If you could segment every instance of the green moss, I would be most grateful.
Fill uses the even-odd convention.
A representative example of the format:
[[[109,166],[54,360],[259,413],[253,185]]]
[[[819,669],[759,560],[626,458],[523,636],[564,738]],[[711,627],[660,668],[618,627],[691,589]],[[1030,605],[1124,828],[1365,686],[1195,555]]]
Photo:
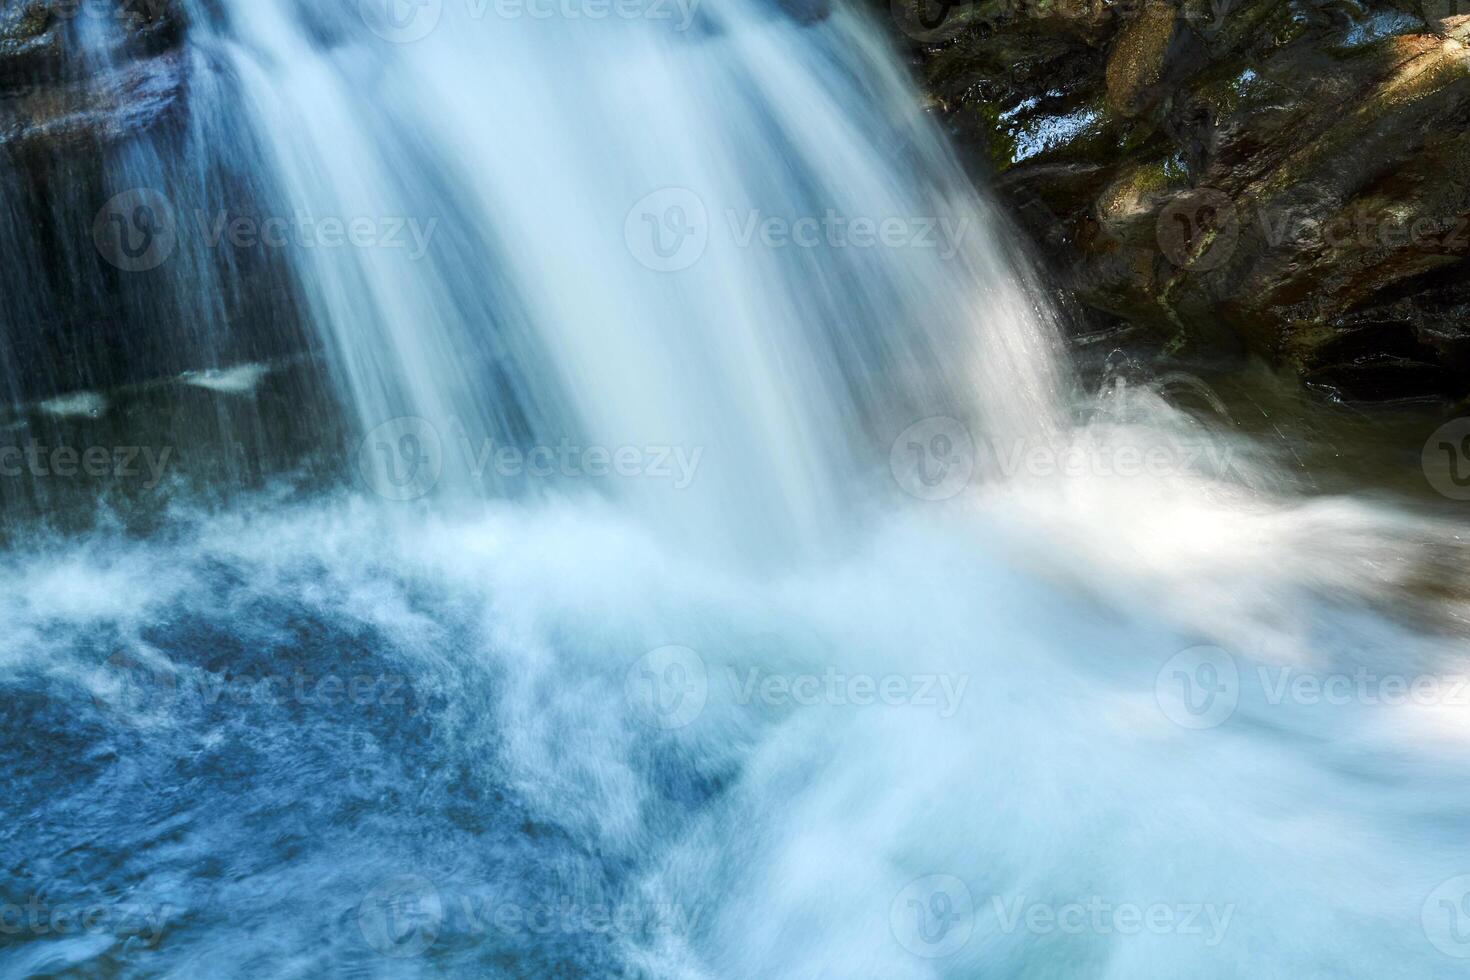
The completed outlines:
[[[1164,160],[1133,165],[1123,172],[1110,186],[1098,203],[1100,213],[1108,213],[1120,208],[1131,208],[1133,203],[1146,200],[1150,195],[1167,190],[1173,183]]]
[[[990,162],[996,173],[1003,173],[1015,165],[1018,150],[1017,143],[1009,128],[1002,119],[1003,111],[998,103],[988,102],[971,103],[967,108],[982,120],[987,138],[986,144]]]

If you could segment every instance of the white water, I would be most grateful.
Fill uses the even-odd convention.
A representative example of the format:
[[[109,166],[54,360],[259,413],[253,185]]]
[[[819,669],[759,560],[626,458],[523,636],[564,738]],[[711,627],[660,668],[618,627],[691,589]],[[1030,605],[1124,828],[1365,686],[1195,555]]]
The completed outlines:
[[[1470,864],[1464,829],[1469,749],[1463,648],[1390,620],[1373,602],[1405,598],[1396,568],[1412,558],[1387,514],[1347,500],[1297,507],[1262,497],[1211,504],[1210,495],[1244,490],[1202,480],[1117,487],[1093,479],[1043,501],[1001,489],[887,515],[848,559],[773,575],[710,567],[604,505],[508,505],[476,519],[428,520],[357,500],[182,523],[170,542],[95,541],[6,565],[9,666],[39,662],[106,699],[87,634],[118,635],[132,655],[185,688],[201,667],[149,636],[161,624],[205,615],[248,644],[294,627],[254,618],[283,600],[354,647],[373,634],[375,670],[388,663],[443,705],[433,710],[432,767],[400,783],[410,799],[447,781],[470,787],[497,840],[527,820],[571,844],[545,853],[538,879],[479,864],[476,841],[441,846],[440,815],[377,803],[378,844],[321,844],[224,892],[160,870],[137,889],[215,927],[150,954],[226,975],[276,974],[292,958],[308,973],[358,963],[385,976],[480,975],[507,940],[462,902],[605,902],[611,868],[622,903],[687,915],[690,926],[608,939],[611,959],[591,974],[666,977],[1455,976],[1457,944],[1432,893]],[[289,773],[341,738],[335,729],[238,728],[232,717],[210,722],[153,700],[128,721],[184,764],[205,749],[223,757],[281,740],[273,765]],[[1219,727],[1194,730],[1169,691],[1171,657],[1200,643],[1226,644],[1240,673],[1239,705]],[[1443,678],[1436,702],[1314,704],[1270,694],[1284,667],[1318,678],[1364,665],[1378,675]],[[405,874],[427,882],[440,903],[427,951],[394,960],[363,918],[373,891]],[[931,695],[860,704],[844,685],[809,698],[751,692],[768,679],[835,675],[912,684],[937,676]],[[1032,907],[1088,906],[1163,910],[1167,929],[1075,918],[1065,930],[1015,924]],[[329,813],[359,760],[347,741],[308,792]],[[1207,548],[1162,553],[1137,532],[1175,523],[1219,535]],[[673,644],[704,671],[643,688],[649,653]],[[933,916],[937,874],[962,883],[969,904],[946,931]],[[499,827],[490,793],[517,797],[528,815]],[[556,931],[525,938],[535,950],[587,937]],[[1064,509],[1082,500],[1111,522],[1102,527]],[[696,709],[669,697],[692,681],[699,691]],[[1401,518],[1397,531],[1447,531]],[[910,900],[929,910],[921,933]],[[219,575],[242,585],[216,594]],[[398,927],[410,949],[421,934]]]
[[[447,705],[434,715],[434,763],[405,787],[452,779],[487,814],[492,789],[512,792],[545,838],[571,842],[543,859],[561,894],[586,895],[605,876],[647,905],[676,905],[698,918],[690,930],[611,942],[617,967],[660,977],[1454,976],[1460,963],[1433,890],[1469,869],[1466,704],[1312,704],[1270,696],[1281,668],[1451,679],[1466,674],[1463,599],[1424,596],[1429,541],[1462,556],[1458,530],[1359,500],[1286,498],[1274,464],[1141,390],[1112,390],[1096,404],[1109,420],[1068,429],[1070,389],[1045,305],[872,30],[845,12],[807,28],[757,4],[724,2],[681,32],[671,22],[477,19],[450,2],[436,31],[409,44],[384,43],[349,4],[312,12],[284,0],[240,0],[212,37],[238,75],[287,205],[324,216],[436,219],[438,231],[420,259],[395,249],[302,250],[293,257],[361,432],[405,414],[425,419],[446,443],[441,504],[473,489],[453,464],[455,431],[517,442],[701,448],[704,462],[688,488],[637,478],[604,495],[571,484],[546,498],[432,509],[363,495],[289,507],[262,500],[232,516],[181,516],[172,535],[140,543],[106,537],[8,561],[6,662],[93,680],[74,636],[114,631],[134,657],[183,676],[148,630],[188,615],[251,627],[258,603],[291,597],[354,649],[368,630]],[[477,843],[434,850],[439,822],[374,802],[371,819],[390,833],[196,890],[167,866],[143,877],[207,923],[211,901],[236,912],[212,933],[180,935],[172,975],[319,974],[349,964],[369,975],[524,975],[485,953],[487,932],[448,914],[418,958],[384,959],[361,945],[357,904],[378,880],[411,872],[450,898],[512,888],[508,872],[476,869]],[[1010,474],[994,458],[944,501],[918,500],[889,447],[911,423],[951,415],[983,444],[1028,449],[1207,444],[1233,453],[1150,476]],[[848,217],[947,218],[968,228],[959,249],[739,247],[726,215],[820,216],[830,208]],[[692,190],[709,215],[706,252],[688,268],[660,273],[639,262],[640,200],[664,187]],[[1169,696],[1174,655],[1203,643],[1223,646],[1241,675],[1235,713],[1199,731]],[[940,703],[854,704],[851,695],[752,697],[746,684],[832,675],[936,681]],[[1013,913],[1094,901],[1198,917],[1166,929],[1016,927]],[[141,722],[180,741],[176,766],[243,735],[160,713]],[[673,701],[677,726],[645,700],[644,668],[697,690],[703,707]],[[928,933],[912,917],[942,910],[957,880],[971,905]],[[239,585],[222,598],[202,583],[221,569]],[[339,774],[325,771],[319,792],[333,800]]]
[[[400,415],[427,419],[448,445],[447,488],[465,480],[459,440],[617,446],[668,445],[703,451],[703,492],[672,494],[642,482],[632,503],[712,548],[723,542],[751,550],[823,539],[851,516],[850,476],[913,420],[951,414],[1017,437],[1053,427],[1060,382],[1051,320],[1004,251],[1002,226],[976,196],[931,124],[917,112],[913,90],[871,30],[847,12],[805,29],[763,3],[733,2],[687,10],[653,3],[642,17],[506,19],[492,6],[448,2],[435,29],[411,43],[385,42],[350,3],[306,18],[290,0],[232,4],[225,44],[291,206],[319,216],[406,218],[434,231],[421,260],[389,248],[305,252],[299,257],[314,311],[365,432]],[[766,246],[747,229],[764,219],[823,219],[830,211],[843,221],[901,221],[903,245]],[[688,267],[659,272],[650,224],[683,215],[698,226]]]

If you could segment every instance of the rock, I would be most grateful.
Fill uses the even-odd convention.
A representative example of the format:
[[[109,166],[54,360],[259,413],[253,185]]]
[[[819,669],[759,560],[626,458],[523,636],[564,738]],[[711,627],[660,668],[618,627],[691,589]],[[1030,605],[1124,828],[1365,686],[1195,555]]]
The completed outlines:
[[[183,103],[188,61],[180,47],[184,20],[174,0],[114,0],[109,4],[88,0],[34,0],[6,6],[0,14],[0,146],[13,157],[54,150],[64,152],[111,143],[145,131]]]
[[[995,185],[1054,263],[1072,293],[1105,324],[1123,319],[1173,348],[1248,349],[1348,398],[1470,394],[1470,146],[1470,10],[1456,0],[1332,4],[1290,0],[994,0],[915,13],[926,0],[894,0],[895,23],[910,38],[921,76],[951,128],[992,170]]]
[[[145,131],[171,111],[183,105],[187,61],[182,52],[172,51],[123,65],[92,78],[64,81],[0,97],[0,144],[16,155],[47,151],[83,150],[88,146],[115,142]]]
[[[1183,28],[1184,21],[1181,11],[1166,0],[1149,0],[1135,19],[1124,25],[1110,51],[1104,74],[1108,108],[1124,116],[1136,116],[1160,97],[1159,87],[1170,65],[1178,60],[1175,56],[1185,47],[1188,34]]]

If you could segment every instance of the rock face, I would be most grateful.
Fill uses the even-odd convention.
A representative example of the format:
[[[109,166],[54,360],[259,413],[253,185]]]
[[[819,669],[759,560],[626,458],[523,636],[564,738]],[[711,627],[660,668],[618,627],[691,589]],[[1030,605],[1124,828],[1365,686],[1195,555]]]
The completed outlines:
[[[6,0],[0,7],[0,146],[13,158],[59,150],[83,150],[137,135],[182,102],[186,62],[179,47],[183,28],[182,17],[173,0]]]
[[[115,393],[195,371],[291,357],[309,349],[310,336],[298,315],[300,292],[283,249],[221,247],[206,229],[243,214],[286,213],[254,166],[249,117],[208,49],[186,47],[186,11],[213,17],[218,5],[177,0],[0,0],[0,269],[0,410],[90,391]]]
[[[1353,399],[1470,393],[1470,0],[1398,0],[1398,4],[1288,0],[983,0],[946,5],[940,0],[893,0],[888,13],[915,53],[921,77],[956,133],[987,160],[997,187],[1054,263],[1079,301],[1104,322],[1125,320],[1176,349],[1241,347],[1297,372],[1307,381]]]

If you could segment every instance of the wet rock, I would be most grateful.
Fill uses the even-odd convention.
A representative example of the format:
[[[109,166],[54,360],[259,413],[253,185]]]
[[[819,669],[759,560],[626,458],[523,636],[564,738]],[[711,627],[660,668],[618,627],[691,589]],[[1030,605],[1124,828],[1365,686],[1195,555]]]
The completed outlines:
[[[82,150],[90,144],[109,144],[147,130],[161,118],[181,106],[185,84],[187,62],[181,51],[173,51],[128,63],[94,77],[63,81],[0,97],[0,143],[15,155],[47,151]]]
[[[64,152],[111,143],[147,130],[171,111],[182,107],[188,62],[180,47],[185,22],[174,0],[30,0],[0,9],[0,147],[14,157],[53,150]]]
[[[1103,322],[1127,321],[1174,348],[1237,348],[1258,353],[1347,398],[1470,393],[1470,94],[1470,9],[1455,0],[1329,3],[1300,0],[995,0],[940,8],[930,0],[894,0],[895,24],[909,37],[922,76],[951,127],[993,171],[993,180],[1077,296]]]

